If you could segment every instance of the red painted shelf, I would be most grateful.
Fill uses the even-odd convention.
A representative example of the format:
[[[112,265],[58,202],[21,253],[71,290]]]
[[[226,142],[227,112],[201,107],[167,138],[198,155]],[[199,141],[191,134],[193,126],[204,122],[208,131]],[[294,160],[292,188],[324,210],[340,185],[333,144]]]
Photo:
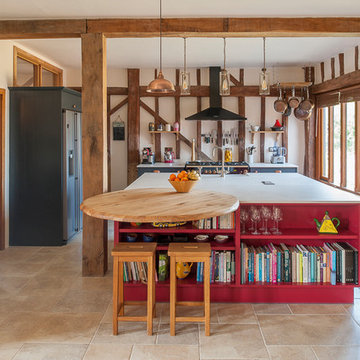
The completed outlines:
[[[345,240],[358,239],[358,235],[348,230],[344,230],[337,234],[320,234],[314,229],[306,229],[302,228],[296,229],[279,229],[283,233],[279,235],[271,234],[272,235],[267,235],[259,234],[261,235],[245,234],[240,234],[241,239],[250,239],[248,240],[254,239],[258,240],[260,239],[273,240],[282,239],[311,240],[334,240],[336,241],[341,240]]]
[[[212,241],[210,242],[212,250],[230,250],[235,251],[236,248],[234,242],[230,241],[229,243],[221,244],[220,244],[215,241]],[[166,250],[168,249],[168,245],[157,245],[157,250]]]
[[[211,234],[234,234],[236,229],[199,229],[195,227],[190,223],[181,226],[168,228],[161,228],[152,226],[150,223],[142,224],[138,227],[132,226],[128,223],[126,223],[118,229],[120,233],[160,233],[164,234],[183,233]]]
[[[241,287],[250,287],[271,288],[305,288],[303,287],[310,288],[314,288],[312,287],[321,288],[330,288],[334,289],[338,287],[344,288],[345,287],[352,287],[357,286],[359,285],[351,284],[340,284],[332,285],[329,283],[324,283],[326,284],[320,283],[277,283],[273,284],[265,283],[245,283],[247,284],[242,284],[238,286]]]

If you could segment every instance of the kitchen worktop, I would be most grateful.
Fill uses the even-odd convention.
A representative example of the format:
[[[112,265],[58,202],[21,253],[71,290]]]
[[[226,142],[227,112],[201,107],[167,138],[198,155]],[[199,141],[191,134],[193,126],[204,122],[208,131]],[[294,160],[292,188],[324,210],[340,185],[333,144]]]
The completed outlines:
[[[196,184],[195,189],[213,191],[217,191],[236,196],[241,203],[360,203],[360,196],[334,188],[330,186],[296,173],[251,173],[246,175],[226,175],[224,179],[217,175],[203,175],[198,184]],[[125,189],[156,188],[172,188],[168,181],[169,174],[163,173],[145,173]],[[276,185],[264,185],[261,181],[271,181]]]
[[[155,168],[171,168],[173,167],[178,168],[182,167],[181,168],[185,167],[185,161],[180,160],[176,160],[172,163],[169,163],[157,162],[153,164],[140,164],[136,166],[139,168],[148,168],[146,167]]]
[[[298,165],[288,163],[280,164],[267,163],[263,162],[258,162],[260,163],[249,163],[250,168],[298,168]]]

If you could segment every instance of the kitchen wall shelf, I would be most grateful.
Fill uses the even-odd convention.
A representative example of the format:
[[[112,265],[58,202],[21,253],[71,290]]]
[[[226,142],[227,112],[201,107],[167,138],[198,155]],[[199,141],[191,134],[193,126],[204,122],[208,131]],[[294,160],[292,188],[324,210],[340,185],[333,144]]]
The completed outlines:
[[[303,88],[308,87],[312,85],[312,82],[283,82],[279,84],[281,88],[293,88],[291,87],[299,88]]]
[[[177,131],[173,130],[171,131],[149,131],[150,134],[152,134],[152,143],[156,142],[155,141],[155,134],[175,134],[176,136],[176,140],[179,140],[179,135],[180,131]]]
[[[279,206],[283,213],[283,219],[280,223],[281,235],[263,235],[241,234],[240,213],[240,207],[235,213],[235,229],[197,229],[190,224],[176,228],[155,228],[148,224],[143,224],[138,227],[133,227],[128,223],[115,222],[114,233],[114,242],[123,241],[125,233],[160,233],[167,234],[188,233],[191,240],[198,233],[216,234],[217,233],[228,234],[232,236],[228,243],[221,244],[211,241],[212,250],[228,250],[235,251],[235,282],[227,283],[211,283],[211,300],[215,302],[306,303],[352,303],[354,299],[354,287],[360,286],[355,284],[341,284],[331,285],[327,283],[266,283],[258,282],[241,284],[241,243],[257,246],[272,243],[276,244],[283,243],[290,245],[302,244],[312,246],[322,246],[324,242],[348,241],[352,245],[358,249],[360,248],[360,204],[313,203],[295,204],[287,204],[263,204],[266,206]],[[189,301],[201,300],[203,295],[203,284],[196,281],[196,276],[193,271],[188,278],[178,281],[178,297],[180,301],[185,299]],[[313,218],[321,219],[327,209],[330,215],[340,218],[339,234],[318,234]],[[146,285],[139,282],[125,283],[126,289],[125,296],[127,300],[142,300],[146,298]],[[156,283],[156,296],[158,301],[169,301],[169,280]],[[156,250],[166,252],[169,246],[165,244],[159,244]],[[258,206],[262,204],[244,204],[240,206],[248,210],[251,205]]]
[[[284,133],[286,131],[282,130],[280,131],[266,130],[252,131],[252,130],[250,131],[251,135],[251,143],[254,144],[254,140],[255,134],[259,134],[263,133],[265,134],[269,133],[276,134],[276,140],[278,144],[280,140],[280,135]]]

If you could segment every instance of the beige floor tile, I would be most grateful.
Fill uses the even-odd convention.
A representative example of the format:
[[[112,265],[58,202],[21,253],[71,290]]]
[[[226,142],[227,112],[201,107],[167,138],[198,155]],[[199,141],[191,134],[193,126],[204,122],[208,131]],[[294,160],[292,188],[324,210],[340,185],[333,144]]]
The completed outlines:
[[[24,344],[20,343],[6,343],[4,344],[0,344],[0,360],[12,360],[14,356],[19,350],[22,346]]]
[[[218,315],[219,319],[219,323],[236,324],[256,324],[257,321],[252,304],[217,304]]]
[[[176,336],[170,336],[170,324],[160,324],[158,332],[157,344],[162,344],[167,345],[174,344],[194,345],[199,346],[199,328],[198,324],[182,323],[176,323]]]
[[[16,304],[15,302],[16,307],[13,311],[24,312],[51,312],[56,311],[57,307],[56,304],[59,302],[63,295],[63,291],[60,290],[58,294],[52,290],[49,291],[43,290],[38,292],[38,295],[34,291],[33,295],[23,296],[17,296],[16,299]]]
[[[316,356],[310,346],[267,346],[268,351],[270,355],[271,360],[317,360]]]
[[[139,306],[127,305],[125,308],[125,314],[131,316],[145,316],[147,311],[145,306]],[[101,323],[112,323],[113,307],[112,301],[111,300],[104,315],[101,321]],[[154,325],[156,322],[156,324],[160,321],[161,309],[161,304],[156,304],[156,318],[154,318]]]
[[[294,314],[316,314],[320,315],[325,314],[346,314],[346,310],[344,309],[343,305],[339,304],[289,304],[289,306],[291,310]]]
[[[34,264],[25,262],[17,263],[16,262],[12,263],[4,263],[0,262],[0,273],[2,277],[10,276],[13,277],[23,276],[26,277],[31,277],[39,273],[44,269],[46,265],[42,264]]]
[[[153,328],[153,335],[148,337],[147,332],[146,323],[140,322],[124,322],[118,324],[118,335],[114,337],[112,330],[112,324],[107,323],[101,324],[92,342],[93,343],[106,343],[125,344],[129,345],[140,344],[155,344],[158,325],[154,321]]]
[[[94,290],[107,292],[112,295],[112,288],[113,284],[112,282],[112,278],[104,277],[77,277],[78,278],[75,278],[70,287],[71,289],[82,290]]]
[[[350,316],[346,315],[258,315],[258,319],[267,345],[349,345],[351,344],[356,345],[360,344],[360,329]]]
[[[75,344],[24,344],[23,346],[13,359],[14,360],[74,360],[82,360],[85,352],[87,348],[87,345]]]
[[[83,360],[129,360],[131,353],[132,349],[132,345],[115,344],[111,344],[107,343],[108,344],[90,344],[86,353]]]
[[[88,290],[70,290],[66,292],[56,304],[54,311],[58,312],[67,313],[78,313],[76,312],[85,313],[98,312],[105,313],[112,296],[112,294],[101,290],[92,291]]]
[[[180,345],[135,345],[132,353],[131,360],[170,360],[199,360],[198,346]]]
[[[343,305],[346,310],[360,326],[360,300],[356,299],[355,298],[354,304],[345,304]]]
[[[319,360],[356,360],[360,359],[360,346],[312,346]]]
[[[291,314],[290,307],[286,304],[253,304],[253,307],[256,314]]]
[[[29,278],[24,276],[18,277],[14,276],[11,276],[7,277],[1,277],[0,280],[0,299],[5,298],[9,296],[14,296],[29,282]]]
[[[16,263],[23,262],[30,258],[33,254],[37,253],[41,248],[42,247],[8,247],[5,251],[1,251],[0,254],[0,263],[5,264]]]
[[[182,317],[183,316],[204,316],[204,311],[202,306],[187,307],[183,306],[177,306],[176,309],[176,316]],[[170,321],[170,304],[168,303],[163,303],[162,307],[161,316],[161,323],[167,323],[167,325]],[[218,304],[211,303],[210,314],[210,322],[213,323],[219,323],[218,314],[217,308]]]
[[[203,325],[200,325],[200,353],[201,359],[247,359],[251,358],[262,359],[268,359],[268,354],[262,338],[259,326],[254,324],[215,324],[211,326],[211,336],[205,336]]]

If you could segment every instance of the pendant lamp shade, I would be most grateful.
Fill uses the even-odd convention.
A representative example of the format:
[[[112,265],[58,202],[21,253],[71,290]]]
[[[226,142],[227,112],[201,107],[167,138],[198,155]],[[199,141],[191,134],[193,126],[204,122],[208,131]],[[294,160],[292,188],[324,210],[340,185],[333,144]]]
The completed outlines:
[[[268,73],[266,72],[265,53],[265,36],[263,39],[263,66],[262,70],[259,75],[259,95],[269,95],[270,93],[270,85]]]
[[[175,92],[175,88],[172,82],[164,78],[162,71],[162,0],[159,0],[160,4],[160,18],[159,16],[160,24],[160,32],[159,36],[160,48],[160,58],[159,56],[160,63],[160,67],[159,72],[157,78],[152,81],[151,81],[146,90],[147,92],[152,93],[170,93]]]
[[[222,70],[220,71],[219,76],[219,94],[222,96],[226,96],[230,95],[230,77],[229,73],[226,69],[226,40],[224,37],[224,66]]]

